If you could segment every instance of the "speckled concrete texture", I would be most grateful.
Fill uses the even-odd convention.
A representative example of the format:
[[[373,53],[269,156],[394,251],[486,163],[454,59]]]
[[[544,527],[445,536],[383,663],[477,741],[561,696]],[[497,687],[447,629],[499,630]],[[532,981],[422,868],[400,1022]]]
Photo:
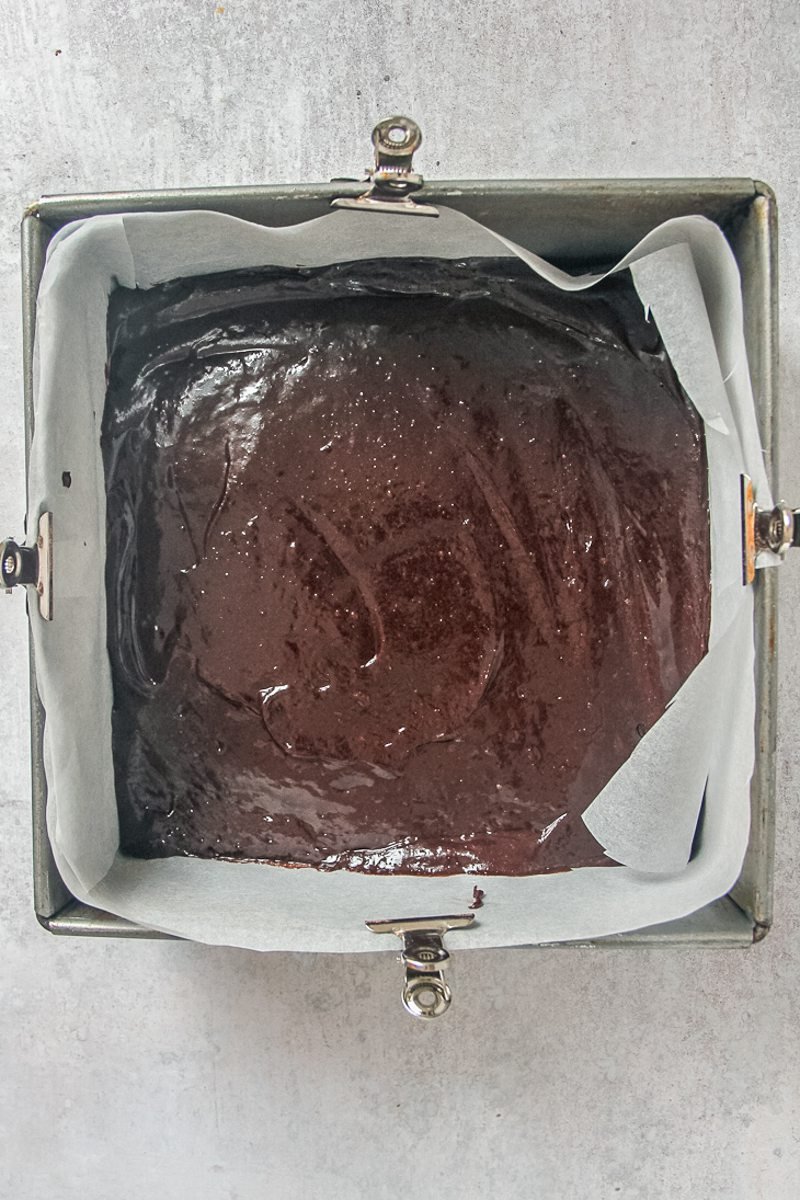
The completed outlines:
[[[380,1199],[422,1193],[444,1197],[781,1200],[800,1195],[800,920],[797,708],[800,698],[799,560],[782,569],[776,927],[753,951],[502,951],[458,957],[457,1002],[445,1021],[422,1027],[400,1012],[392,954],[364,959],[256,955],[190,945],[53,939],[36,925],[31,904],[26,639],[22,597],[0,598],[2,770],[0,774],[0,1025],[0,1195],[15,1200],[247,1200],[331,1197]],[[800,190],[800,12],[794,0],[512,0],[432,4],[359,0],[173,0],[5,0],[0,21],[0,94],[3,136],[0,209],[0,517],[5,532],[22,530],[23,480],[18,222],[23,205],[41,193],[328,178],[366,165],[368,133],[377,117],[406,110],[425,128],[421,168],[440,177],[754,175],[775,185],[781,206],[782,396],[782,492],[800,504]]]

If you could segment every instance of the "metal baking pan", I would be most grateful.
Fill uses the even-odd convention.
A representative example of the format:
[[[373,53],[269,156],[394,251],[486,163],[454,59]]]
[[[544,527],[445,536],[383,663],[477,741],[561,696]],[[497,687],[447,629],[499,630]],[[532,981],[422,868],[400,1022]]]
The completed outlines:
[[[745,178],[722,179],[566,180],[438,182],[425,186],[424,201],[450,205],[568,269],[612,264],[658,223],[677,216],[699,213],[718,223],[730,241],[742,275],[747,349],[767,467],[776,496],[777,454],[777,250],[775,197],[767,185]],[[774,836],[777,642],[777,571],[759,571],[755,587],[757,686],[756,760],[751,789],[752,823],[748,852],[739,879],[730,894],[684,919],[579,945],[690,945],[745,946],[763,938],[771,925]],[[22,261],[26,462],[34,425],[32,367],[37,294],[49,240],[67,222],[100,214],[197,209],[218,211],[265,225],[288,225],[324,215],[335,197],[360,195],[363,184],[336,181],[332,184],[180,190],[46,197],[28,206],[22,221]],[[42,745],[44,714],[37,694],[35,662],[30,654],[34,901],[37,918],[52,933],[69,935],[141,937],[165,936],[81,903],[73,897],[58,874],[47,837],[45,814],[47,792]]]

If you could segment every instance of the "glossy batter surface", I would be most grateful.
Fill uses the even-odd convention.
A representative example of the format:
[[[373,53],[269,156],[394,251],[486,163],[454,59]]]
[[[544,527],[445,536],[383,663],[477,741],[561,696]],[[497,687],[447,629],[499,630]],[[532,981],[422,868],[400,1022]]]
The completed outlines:
[[[579,817],[628,755],[705,652],[710,609],[707,483],[701,421],[683,393],[629,282],[618,279],[586,295],[570,296],[538,281],[520,263],[383,262],[299,272],[241,273],[174,282],[143,293],[117,289],[109,311],[109,387],[102,434],[108,497],[108,641],[114,685],[114,752],[123,852],[141,856],[180,854],[264,859],[370,871],[531,873],[608,862]]]

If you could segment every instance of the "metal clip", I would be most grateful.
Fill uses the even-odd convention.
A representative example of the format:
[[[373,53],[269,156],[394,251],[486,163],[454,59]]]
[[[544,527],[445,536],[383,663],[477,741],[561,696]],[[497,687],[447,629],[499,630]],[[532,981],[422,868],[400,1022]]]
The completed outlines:
[[[800,509],[793,509],[782,501],[769,510],[760,510],[755,502],[753,486],[749,476],[742,474],[743,579],[746,584],[753,583],[755,576],[755,561],[758,553],[767,550],[783,559],[790,548],[800,548]]]
[[[405,982],[402,993],[402,1004],[412,1016],[428,1019],[442,1015],[450,1006],[452,993],[442,974],[449,962],[450,956],[443,944],[443,935],[451,930],[469,927],[475,920],[474,912],[460,915],[366,922],[368,929],[377,934],[393,933],[404,943],[399,959],[405,966]]]
[[[41,616],[48,621],[52,620],[53,610],[52,564],[53,522],[52,512],[45,512],[39,518],[37,539],[34,546],[24,546],[9,538],[0,543],[0,583],[8,595],[17,586],[33,587],[37,594]]]
[[[755,514],[755,541],[757,550],[767,549],[783,558],[790,548],[800,548],[800,509],[790,509],[785,502],[780,502],[770,510],[761,510],[756,507]]]
[[[413,155],[422,143],[422,134],[418,125],[411,119],[403,116],[395,116],[381,122],[373,129],[372,140],[375,151],[375,166],[366,173],[370,186],[360,197],[336,197],[332,202],[333,206],[352,209],[438,217],[438,210],[434,207],[418,203],[412,199],[412,193],[421,189],[424,182],[421,175],[413,171]]]

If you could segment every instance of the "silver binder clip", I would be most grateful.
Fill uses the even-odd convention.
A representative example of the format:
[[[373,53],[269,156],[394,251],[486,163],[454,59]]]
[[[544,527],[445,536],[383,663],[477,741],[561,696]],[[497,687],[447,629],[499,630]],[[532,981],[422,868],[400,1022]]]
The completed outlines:
[[[768,551],[783,559],[791,548],[800,548],[800,509],[792,509],[783,500],[770,509],[760,509],[755,501],[753,484],[749,476],[741,475],[743,583],[748,584],[754,582],[756,571],[756,557],[762,551]]]
[[[39,517],[37,539],[33,546],[20,545],[10,537],[0,542],[0,585],[8,594],[17,586],[30,587],[36,592],[41,616],[49,622],[53,616],[53,520],[52,513],[46,512]]]
[[[381,122],[373,129],[372,140],[375,152],[375,166],[367,172],[368,189],[359,197],[337,197],[332,202],[332,206],[350,209],[438,217],[438,210],[434,207],[419,203],[413,199],[413,193],[421,189],[424,182],[422,176],[413,170],[413,155],[422,142],[422,134],[418,125],[411,119],[403,116],[395,116]]]
[[[443,943],[443,935],[451,930],[467,928],[474,923],[474,913],[456,915],[366,922],[367,927],[375,934],[391,933],[399,937],[404,945],[399,958],[405,967],[405,981],[402,993],[402,1004],[412,1016],[428,1019],[440,1016],[450,1007],[452,992],[442,973],[449,963],[450,955]]]

